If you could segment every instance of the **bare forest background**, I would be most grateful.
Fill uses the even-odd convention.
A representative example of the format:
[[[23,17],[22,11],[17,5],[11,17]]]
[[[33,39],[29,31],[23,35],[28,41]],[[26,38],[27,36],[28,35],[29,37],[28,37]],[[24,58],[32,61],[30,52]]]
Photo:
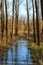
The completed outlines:
[[[0,0],[0,48],[2,46],[6,46],[6,43],[9,47],[9,44],[15,40],[15,39],[19,37],[20,39],[20,37],[24,37],[30,40],[31,41],[32,41],[38,44],[39,46],[41,41],[42,43],[43,39],[43,0],[31,0],[32,5],[32,9],[33,13],[31,21],[30,19],[29,10],[30,12],[31,8],[29,8],[29,4],[28,0],[24,0],[26,1],[26,6],[27,18],[23,17],[22,19],[22,15],[19,19],[19,7],[23,2],[23,0],[12,0],[13,4],[12,5],[12,13],[11,17],[9,17],[10,11],[8,14],[9,6],[8,0]],[[35,15],[35,10],[36,12],[36,18]],[[40,7],[40,12],[39,9],[39,5]],[[40,13],[41,11],[41,15]],[[39,1],[40,1],[40,2],[39,3]],[[11,5],[11,4],[10,3],[10,5]]]

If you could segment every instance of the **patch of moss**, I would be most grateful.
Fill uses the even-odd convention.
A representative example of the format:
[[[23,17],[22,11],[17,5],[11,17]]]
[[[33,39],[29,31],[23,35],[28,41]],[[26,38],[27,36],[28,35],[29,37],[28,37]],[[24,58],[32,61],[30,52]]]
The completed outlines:
[[[43,64],[41,57],[43,57],[43,42],[40,43],[40,46],[39,46],[35,43],[31,42],[29,46],[28,44],[28,49],[29,47],[32,51],[32,57],[37,61],[38,58],[38,62],[40,63],[40,65]],[[40,60],[40,61],[39,62],[39,60]],[[40,62],[41,60],[41,63]]]

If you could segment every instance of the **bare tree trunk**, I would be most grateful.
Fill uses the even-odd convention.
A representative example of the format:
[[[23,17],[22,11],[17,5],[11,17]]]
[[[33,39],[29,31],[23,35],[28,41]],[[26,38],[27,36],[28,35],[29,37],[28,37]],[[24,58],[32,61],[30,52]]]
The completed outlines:
[[[27,12],[27,16],[28,28],[28,36],[30,31],[29,22],[29,13],[28,4],[28,0],[26,0],[26,4]]]
[[[33,28],[34,38],[34,42],[36,42],[36,37],[35,34],[36,36],[35,31],[35,23],[34,16],[35,18],[34,13],[34,0],[32,0],[33,12]]]
[[[19,5],[19,0],[16,0],[15,5],[16,3],[15,8],[16,13],[15,18],[15,35],[18,35],[18,17],[19,7],[18,3]]]
[[[7,8],[7,1],[5,0],[5,5],[6,17],[6,44],[8,41],[8,19]]]
[[[18,27],[17,29],[18,25],[18,15],[16,10],[15,21],[15,35],[19,34],[18,33]]]
[[[12,39],[13,37],[13,28],[14,16],[14,0],[13,1],[13,5],[12,16]]]
[[[42,21],[43,19],[43,0],[41,0],[41,7],[42,17]]]
[[[37,29],[37,33],[38,45],[40,45],[40,38],[39,29],[39,25],[38,14],[38,10],[37,1],[35,0],[35,4],[36,10],[36,23]]]
[[[4,32],[4,1],[1,0],[1,31],[2,35],[1,33],[1,40],[3,38]]]
[[[43,0],[41,0],[41,7],[42,17],[42,21],[43,19]],[[42,25],[42,35],[43,33],[43,23]]]

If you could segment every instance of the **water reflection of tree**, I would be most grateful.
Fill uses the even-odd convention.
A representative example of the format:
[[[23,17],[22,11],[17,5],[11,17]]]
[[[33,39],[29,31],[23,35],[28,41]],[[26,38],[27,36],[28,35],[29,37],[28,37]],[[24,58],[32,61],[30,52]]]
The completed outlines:
[[[6,53],[5,64],[6,65],[7,65],[8,55],[8,53]]]
[[[1,60],[0,61],[1,65],[3,65],[3,61],[2,63],[3,59],[3,56],[1,56]]]
[[[12,58],[12,65],[13,65],[13,48],[11,48]]]
[[[18,50],[18,43],[16,43],[15,46],[15,63],[16,61],[15,65],[17,65],[18,60],[17,55],[18,57],[18,52],[17,54]]]

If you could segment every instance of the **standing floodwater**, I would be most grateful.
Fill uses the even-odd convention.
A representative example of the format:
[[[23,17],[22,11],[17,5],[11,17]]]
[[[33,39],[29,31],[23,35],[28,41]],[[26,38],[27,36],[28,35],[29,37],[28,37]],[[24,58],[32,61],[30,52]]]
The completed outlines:
[[[5,56],[4,55],[2,62],[1,60],[0,65],[31,65],[32,61],[31,54],[30,55],[31,50],[27,48],[28,42],[28,41],[24,39],[20,39],[16,41],[13,45],[8,51]]]

